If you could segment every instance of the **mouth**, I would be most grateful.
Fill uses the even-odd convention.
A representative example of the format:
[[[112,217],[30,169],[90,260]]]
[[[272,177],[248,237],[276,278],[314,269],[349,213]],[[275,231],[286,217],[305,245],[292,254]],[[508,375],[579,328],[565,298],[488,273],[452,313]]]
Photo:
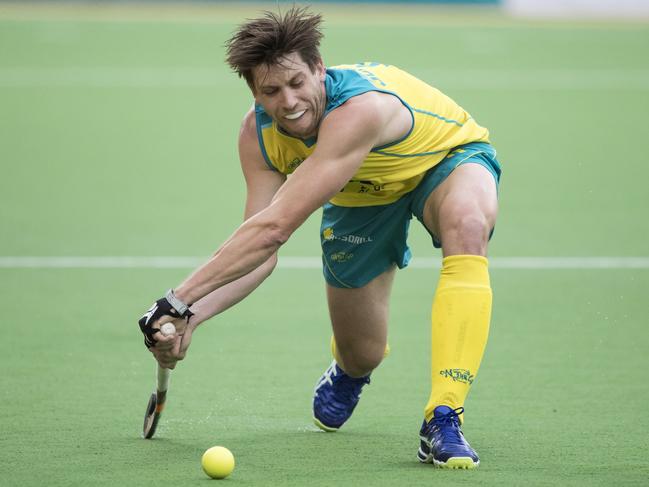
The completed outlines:
[[[300,118],[306,111],[306,109],[300,111],[284,115],[284,118],[290,120],[296,120]]]

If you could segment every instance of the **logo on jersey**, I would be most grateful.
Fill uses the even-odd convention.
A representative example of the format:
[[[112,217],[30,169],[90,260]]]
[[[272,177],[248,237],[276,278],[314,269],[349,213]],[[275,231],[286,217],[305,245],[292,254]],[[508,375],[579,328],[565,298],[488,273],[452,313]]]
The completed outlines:
[[[288,170],[292,172],[293,171],[305,160],[297,157],[288,163],[287,168]]]
[[[468,384],[472,384],[475,376],[467,369],[446,369],[440,371],[440,375],[451,379],[455,382],[460,382]]]
[[[350,260],[354,257],[354,253],[341,252],[343,251],[339,252],[338,252],[330,254],[330,258],[332,262],[341,263],[342,263],[346,262]]]
[[[356,245],[373,242],[372,237],[368,236],[349,235],[345,235],[339,236],[335,235],[333,228],[329,227],[323,230],[322,234],[324,241],[333,241],[335,240],[343,242],[347,242]]]

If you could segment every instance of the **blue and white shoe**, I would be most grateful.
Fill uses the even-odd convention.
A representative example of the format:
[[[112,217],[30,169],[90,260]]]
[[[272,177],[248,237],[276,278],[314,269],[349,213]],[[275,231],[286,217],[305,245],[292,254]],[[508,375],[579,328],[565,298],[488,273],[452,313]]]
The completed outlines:
[[[335,359],[321,377],[315,387],[313,402],[313,419],[315,424],[324,431],[331,432],[337,431],[349,418],[354,410],[359,400],[362,388],[371,381],[369,375],[361,378],[353,378],[346,374],[337,364]]]
[[[434,411],[434,417],[428,422],[424,421],[420,431],[420,447],[417,455],[420,462],[425,463],[433,463],[436,467],[451,469],[471,469],[479,466],[479,459],[477,454],[466,441],[460,428],[458,416],[465,410],[461,407],[454,410],[447,406],[438,406]]]

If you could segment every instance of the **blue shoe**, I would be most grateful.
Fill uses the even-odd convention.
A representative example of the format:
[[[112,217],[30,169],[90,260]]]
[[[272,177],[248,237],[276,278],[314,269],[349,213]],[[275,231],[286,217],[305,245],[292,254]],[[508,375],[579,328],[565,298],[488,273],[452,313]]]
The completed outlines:
[[[434,417],[428,422],[424,421],[420,431],[420,446],[417,457],[421,463],[432,463],[439,468],[458,469],[471,469],[479,466],[479,459],[477,454],[466,441],[460,428],[458,416],[464,412],[463,406],[454,410],[447,406],[437,406],[434,411]]]
[[[321,377],[315,387],[313,403],[313,419],[315,424],[324,431],[331,432],[337,431],[349,418],[358,403],[363,386],[370,383],[370,375],[360,378],[352,378],[341,369],[334,360]]]

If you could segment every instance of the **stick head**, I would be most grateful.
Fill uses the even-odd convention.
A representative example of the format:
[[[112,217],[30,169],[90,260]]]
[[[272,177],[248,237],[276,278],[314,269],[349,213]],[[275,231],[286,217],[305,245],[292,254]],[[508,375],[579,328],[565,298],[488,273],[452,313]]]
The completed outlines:
[[[157,397],[156,393],[153,393],[150,398],[145,414],[144,418],[143,431],[143,438],[148,439],[152,438],[155,432],[159,416],[156,412],[157,401]]]

